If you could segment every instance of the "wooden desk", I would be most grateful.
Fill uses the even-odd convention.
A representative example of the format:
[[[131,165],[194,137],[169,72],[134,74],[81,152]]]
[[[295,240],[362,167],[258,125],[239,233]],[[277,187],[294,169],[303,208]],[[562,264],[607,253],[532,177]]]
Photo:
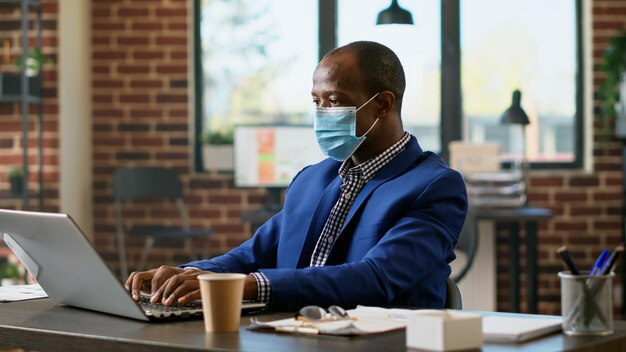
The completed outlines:
[[[383,334],[355,338],[291,335],[247,330],[248,318],[242,317],[242,327],[239,333],[204,333],[202,320],[185,321],[166,323],[147,323],[55,304],[47,299],[0,304],[0,348],[13,347],[41,351],[149,351],[153,352],[178,351],[270,351],[275,352],[290,351],[406,351],[405,340],[405,329]],[[615,321],[615,333],[605,337],[568,337],[561,334],[554,334],[522,344],[504,345],[486,344],[481,351],[626,351],[626,321]],[[285,314],[275,314],[260,317],[267,320],[286,316]]]
[[[509,251],[510,257],[509,278],[511,290],[510,295],[510,310],[513,312],[519,312],[519,271],[519,227],[520,223],[525,222],[526,235],[525,239],[526,251],[527,304],[527,313],[533,314],[537,313],[537,235],[538,221],[550,219],[553,214],[551,210],[544,208],[523,207],[521,208],[499,209],[476,209],[475,213],[478,220],[489,220],[499,223],[503,223],[507,224],[509,231]]]

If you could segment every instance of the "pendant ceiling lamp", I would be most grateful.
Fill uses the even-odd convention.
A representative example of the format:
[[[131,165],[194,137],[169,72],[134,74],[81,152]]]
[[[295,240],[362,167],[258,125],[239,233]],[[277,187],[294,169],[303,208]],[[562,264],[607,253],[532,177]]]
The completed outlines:
[[[399,6],[397,0],[392,0],[391,5],[386,9],[380,12],[377,17],[376,25],[397,24],[403,24],[412,25],[414,24],[413,20],[412,15],[409,11],[404,9]]]

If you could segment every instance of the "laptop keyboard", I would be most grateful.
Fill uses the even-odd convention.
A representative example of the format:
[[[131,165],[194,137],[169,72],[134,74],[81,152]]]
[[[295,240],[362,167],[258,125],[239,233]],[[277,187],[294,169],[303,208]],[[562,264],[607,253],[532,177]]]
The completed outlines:
[[[202,306],[200,302],[194,303],[195,302],[183,304],[174,303],[170,306],[166,306],[160,303],[150,303],[149,301],[150,297],[142,295],[139,304],[148,316],[156,318],[175,318],[179,317],[182,318],[192,316],[197,316],[202,315]]]

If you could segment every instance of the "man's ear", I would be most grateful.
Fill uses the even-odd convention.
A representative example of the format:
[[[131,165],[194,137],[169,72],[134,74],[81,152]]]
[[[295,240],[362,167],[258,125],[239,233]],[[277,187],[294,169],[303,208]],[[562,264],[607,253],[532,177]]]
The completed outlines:
[[[377,117],[382,117],[386,115],[394,108],[395,100],[395,95],[390,91],[383,91],[375,98],[377,105]]]

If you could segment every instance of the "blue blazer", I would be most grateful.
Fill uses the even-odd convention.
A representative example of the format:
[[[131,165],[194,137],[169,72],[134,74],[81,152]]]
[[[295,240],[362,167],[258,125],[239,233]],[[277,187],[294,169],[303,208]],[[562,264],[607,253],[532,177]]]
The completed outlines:
[[[305,168],[294,178],[285,195],[284,208],[258,229],[252,238],[223,256],[185,264],[214,272],[233,272],[248,273],[260,271],[269,279],[271,286],[270,308],[294,310],[305,305],[313,304],[325,307],[336,304],[349,309],[357,305],[443,308],[445,296],[445,281],[450,275],[449,263],[455,258],[454,251],[467,211],[467,198],[464,182],[459,173],[451,169],[435,154],[423,151],[413,136],[406,148],[379,171],[360,191],[333,246],[325,266],[309,267],[310,259],[319,236],[340,192],[341,179],[337,172],[342,163],[329,159]]]

